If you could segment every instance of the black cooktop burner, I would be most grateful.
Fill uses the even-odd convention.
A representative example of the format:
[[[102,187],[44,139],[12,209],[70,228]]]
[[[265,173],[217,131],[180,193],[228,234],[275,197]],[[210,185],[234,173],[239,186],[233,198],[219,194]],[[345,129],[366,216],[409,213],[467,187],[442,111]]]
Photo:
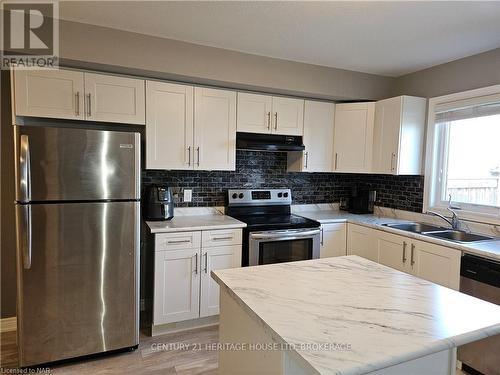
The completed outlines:
[[[230,215],[247,224],[247,230],[254,231],[295,229],[304,228],[316,228],[320,226],[319,222],[296,215],[292,214],[267,214],[263,215]]]

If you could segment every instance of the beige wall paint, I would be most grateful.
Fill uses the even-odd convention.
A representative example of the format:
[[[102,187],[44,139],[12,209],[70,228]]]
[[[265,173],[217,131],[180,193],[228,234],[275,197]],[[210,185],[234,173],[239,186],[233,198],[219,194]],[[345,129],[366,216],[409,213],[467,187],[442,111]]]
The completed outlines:
[[[394,87],[393,96],[405,94],[426,97],[434,97],[493,85],[500,84],[500,48],[490,51],[450,62],[397,78]]]
[[[377,99],[388,97],[396,79],[392,78],[277,59],[204,46],[92,25],[63,21],[60,26],[60,54],[63,62],[71,66],[114,71],[120,73],[237,88],[308,97],[344,100]]]

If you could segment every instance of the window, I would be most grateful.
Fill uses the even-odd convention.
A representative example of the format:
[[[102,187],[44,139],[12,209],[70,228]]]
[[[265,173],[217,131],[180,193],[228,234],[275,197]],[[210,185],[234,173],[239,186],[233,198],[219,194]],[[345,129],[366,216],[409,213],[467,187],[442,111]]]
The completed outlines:
[[[428,148],[431,152],[427,159],[426,178],[426,200],[425,204],[427,209],[444,210],[447,206],[450,199],[454,206],[459,207],[462,211],[461,217],[479,219],[485,222],[496,222],[500,217],[500,87],[497,87],[498,92],[490,95],[476,95],[482,90],[474,90],[469,97],[466,93],[431,99],[429,107],[429,127]],[[456,95],[458,100],[449,100]]]

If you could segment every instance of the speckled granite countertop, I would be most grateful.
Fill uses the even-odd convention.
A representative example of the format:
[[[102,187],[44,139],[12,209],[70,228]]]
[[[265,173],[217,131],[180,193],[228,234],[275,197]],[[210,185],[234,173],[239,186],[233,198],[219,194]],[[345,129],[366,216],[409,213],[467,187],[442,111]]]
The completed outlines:
[[[318,221],[323,224],[341,222],[346,222],[365,226],[414,239],[428,242],[449,247],[471,254],[487,257],[493,259],[500,260],[500,240],[483,242],[469,243],[461,243],[445,240],[392,228],[381,225],[387,223],[406,222],[410,222],[407,220],[370,214],[352,214],[344,211],[334,210],[302,210],[296,213],[296,214]]]
[[[250,316],[260,324],[279,343],[295,345],[290,355],[312,373],[341,375],[362,374],[408,361],[500,333],[500,307],[356,256],[340,257],[213,271],[212,276]],[[331,343],[351,345],[349,350],[317,350],[318,346]],[[300,344],[314,344],[304,347]]]

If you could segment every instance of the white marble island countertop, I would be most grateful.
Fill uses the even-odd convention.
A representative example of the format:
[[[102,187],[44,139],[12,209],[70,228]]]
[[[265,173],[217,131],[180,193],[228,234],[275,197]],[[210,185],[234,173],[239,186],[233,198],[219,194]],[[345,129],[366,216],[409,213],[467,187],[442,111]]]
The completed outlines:
[[[211,275],[227,293],[278,343],[295,346],[291,353],[309,372],[319,374],[362,374],[398,364],[500,333],[500,307],[423,280],[356,256],[339,257],[215,271]],[[318,350],[319,345],[340,344],[343,350]],[[307,344],[304,348],[297,345]]]

